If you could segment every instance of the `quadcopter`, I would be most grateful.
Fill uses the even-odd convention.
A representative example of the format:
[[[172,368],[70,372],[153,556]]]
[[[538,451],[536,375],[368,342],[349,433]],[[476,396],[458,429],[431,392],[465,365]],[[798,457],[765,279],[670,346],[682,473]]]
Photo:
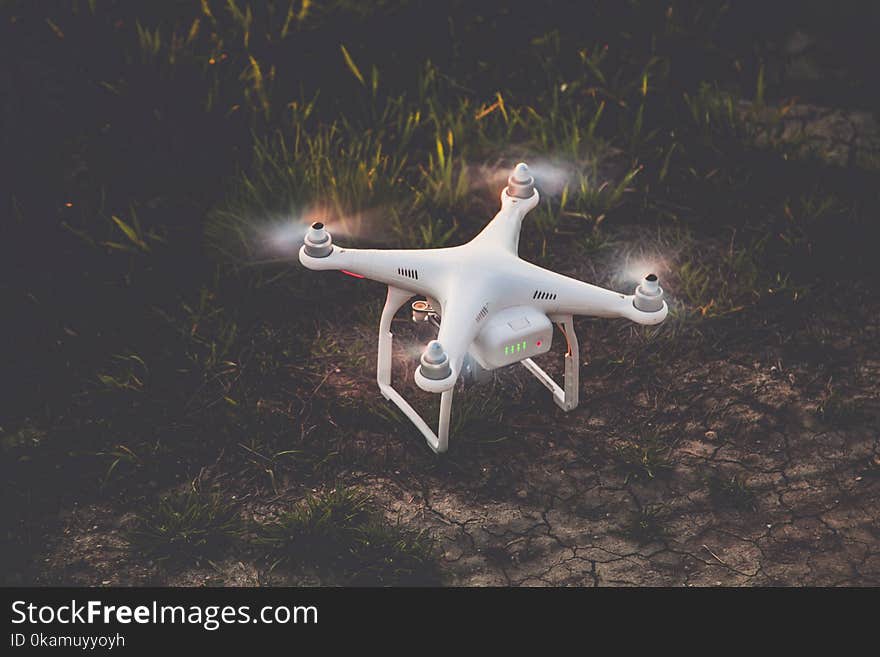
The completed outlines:
[[[471,242],[455,247],[424,249],[355,249],[337,246],[321,221],[310,225],[299,253],[300,263],[312,270],[338,270],[388,285],[386,301],[379,321],[377,379],[382,396],[396,404],[421,432],[434,453],[447,452],[453,393],[458,379],[484,381],[493,370],[521,362],[552,394],[555,403],[567,413],[577,407],[579,398],[579,348],[573,321],[573,315],[627,319],[642,325],[657,325],[667,317],[668,307],[656,275],[647,273],[630,296],[555,273],[521,259],[517,254],[523,217],[540,203],[534,179],[526,163],[518,163],[508,178],[508,185],[501,192],[501,210]],[[415,383],[424,391],[440,394],[439,424],[436,433],[392,385],[392,320],[400,308],[414,296],[424,297],[411,304],[413,320],[433,322],[439,334],[425,346],[414,374]],[[555,323],[567,342],[562,387],[532,359],[550,351]]]

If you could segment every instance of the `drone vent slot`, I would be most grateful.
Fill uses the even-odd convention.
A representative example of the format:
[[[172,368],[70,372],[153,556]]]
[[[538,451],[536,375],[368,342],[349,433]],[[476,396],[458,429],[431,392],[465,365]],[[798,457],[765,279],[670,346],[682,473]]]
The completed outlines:
[[[557,297],[556,293],[553,293],[544,291],[536,290],[533,295],[533,299],[542,300],[555,300]]]
[[[477,323],[478,323],[484,319],[488,314],[488,307],[485,303],[475,318]]]
[[[414,269],[398,268],[398,274],[402,276],[417,280],[419,279],[418,270]]]

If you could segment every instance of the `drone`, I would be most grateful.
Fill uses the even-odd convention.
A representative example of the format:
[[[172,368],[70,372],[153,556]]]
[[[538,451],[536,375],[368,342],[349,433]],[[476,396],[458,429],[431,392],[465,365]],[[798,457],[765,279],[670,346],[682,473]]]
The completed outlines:
[[[313,222],[306,233],[299,254],[300,263],[311,270],[335,270],[387,284],[387,296],[379,324],[377,370],[377,381],[382,395],[397,406],[423,434],[430,448],[437,454],[448,450],[453,393],[458,380],[486,381],[494,370],[521,362],[552,394],[555,403],[566,413],[576,408],[579,400],[579,347],[573,321],[575,315],[609,318],[625,318],[642,325],[659,325],[669,312],[656,274],[645,274],[632,295],[626,295],[550,271],[521,259],[518,254],[521,225],[527,213],[539,204],[539,195],[527,163],[518,163],[501,193],[501,209],[473,240],[460,246],[426,249],[356,249],[337,246],[322,222]],[[400,308],[414,296],[423,297],[411,303],[413,321],[433,323],[439,334],[424,347],[413,380],[422,390],[440,395],[439,423],[436,433],[392,385],[392,320]],[[567,342],[562,386],[532,360],[550,350],[556,324]]]

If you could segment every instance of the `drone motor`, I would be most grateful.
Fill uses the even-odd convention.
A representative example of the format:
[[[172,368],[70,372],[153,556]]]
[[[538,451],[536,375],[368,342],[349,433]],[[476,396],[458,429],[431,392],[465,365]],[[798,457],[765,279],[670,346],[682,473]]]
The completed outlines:
[[[329,256],[333,252],[332,239],[322,222],[314,222],[310,227],[305,236],[304,241],[304,250],[310,257],[320,258]]]
[[[646,275],[637,287],[634,295],[633,304],[636,309],[645,312],[657,312],[663,309],[664,305],[664,294],[662,289],[659,285],[658,278],[655,274],[651,273]]]
[[[425,300],[418,300],[411,303],[412,314],[412,320],[417,323],[424,322],[428,322],[431,316],[435,314],[430,304]]]
[[[507,194],[512,197],[524,199],[528,199],[534,194],[535,188],[535,182],[525,163],[519,163],[515,168],[513,172],[508,179]]]
[[[451,375],[451,369],[448,356],[440,342],[436,340],[432,340],[426,347],[420,359],[420,369],[421,373],[425,378],[433,380],[441,380],[445,379]]]

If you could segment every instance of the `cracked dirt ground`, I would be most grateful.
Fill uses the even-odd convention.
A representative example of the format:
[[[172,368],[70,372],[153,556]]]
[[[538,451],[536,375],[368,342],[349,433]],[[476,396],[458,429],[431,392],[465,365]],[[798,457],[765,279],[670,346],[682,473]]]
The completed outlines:
[[[880,435],[877,420],[877,385],[880,363],[875,347],[880,336],[880,307],[873,301],[856,310],[842,301],[837,307],[813,307],[783,316],[769,308],[755,309],[714,328],[706,347],[687,345],[664,357],[663,364],[636,373],[604,364],[615,357],[617,337],[631,328],[623,324],[580,321],[584,358],[580,408],[566,415],[556,408],[538,382],[515,369],[485,394],[505,397],[504,419],[481,443],[474,432],[452,437],[448,455],[435,458],[406,424],[395,425],[387,436],[365,430],[352,432],[350,447],[376,466],[339,474],[347,482],[370,492],[392,520],[434,532],[447,585],[880,585]],[[68,582],[94,584],[307,584],[319,581],[273,572],[247,551],[212,564],[169,573],[128,557],[119,533],[130,517],[101,507],[85,507],[66,515],[64,535],[46,557]],[[249,514],[256,518],[288,505],[303,495],[302,487],[291,484],[276,495],[243,495]],[[328,397],[374,393],[367,366],[359,382],[340,369],[326,380]],[[829,380],[845,380],[843,392],[859,411],[834,420],[821,414]],[[712,481],[743,483],[740,495],[713,492]],[[655,530],[638,531],[644,519]],[[403,317],[397,331],[407,333]]]
[[[203,474],[219,478],[243,500],[245,516],[259,520],[291,505],[308,493],[342,483],[368,491],[390,520],[433,532],[446,585],[697,585],[880,586],[880,304],[870,284],[843,284],[822,289],[798,304],[768,296],[756,306],[699,324],[694,332],[677,334],[671,326],[665,339],[654,344],[626,322],[577,319],[582,358],[580,407],[567,415],[556,407],[543,387],[520,367],[505,369],[492,387],[456,395],[456,403],[495,401],[494,411],[451,437],[449,454],[433,456],[408,422],[374,421],[379,395],[374,379],[373,314],[343,330],[357,353],[342,364],[328,359],[306,399],[291,399],[285,391],[300,386],[302,372],[291,370],[289,384],[262,405],[263,413],[297,419],[305,436],[328,424],[344,434],[345,467],[320,480],[279,479],[275,492],[211,465]],[[47,546],[41,583],[98,584],[266,585],[323,583],[313,578],[270,570],[262,556],[243,549],[212,563],[170,571],[130,556],[121,537],[138,506],[137,499],[119,506],[83,504],[61,513],[59,534]],[[403,344],[423,339],[401,313],[394,325],[399,359],[394,374],[406,395],[416,394]],[[612,286],[599,263],[564,272]],[[557,378],[561,376],[559,333],[553,351],[542,362]],[[382,287],[364,282],[363,297],[382,298]]]

